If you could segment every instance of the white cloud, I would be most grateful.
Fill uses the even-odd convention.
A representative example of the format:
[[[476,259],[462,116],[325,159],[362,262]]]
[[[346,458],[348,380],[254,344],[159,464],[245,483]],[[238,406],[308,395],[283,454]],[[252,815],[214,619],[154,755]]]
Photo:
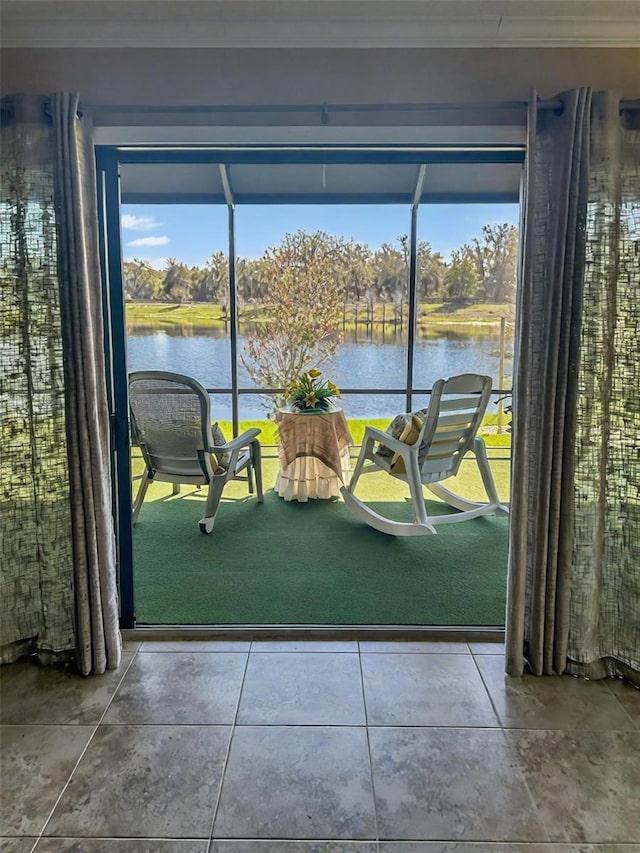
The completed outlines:
[[[161,227],[162,223],[157,222],[153,217],[139,217],[129,214],[122,214],[121,221],[122,228],[137,231],[146,231]]]
[[[149,237],[139,238],[129,242],[125,245],[135,248],[142,247],[161,246],[169,244],[169,238],[166,236],[159,236],[157,237]]]

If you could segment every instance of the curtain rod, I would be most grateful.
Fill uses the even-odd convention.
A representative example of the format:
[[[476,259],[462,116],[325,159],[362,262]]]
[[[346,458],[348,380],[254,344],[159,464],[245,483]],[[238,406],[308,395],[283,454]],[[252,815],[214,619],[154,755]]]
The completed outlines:
[[[528,101],[514,101],[452,103],[346,104],[328,104],[234,105],[110,105],[88,104],[86,107],[97,113],[127,113],[134,112],[142,114],[165,113],[187,114],[208,113],[236,114],[241,113],[308,113],[319,112],[324,121],[328,120],[329,113],[362,112],[413,112],[496,111],[527,111]],[[537,108],[541,110],[561,110],[564,105],[561,99],[538,100]],[[633,110],[640,109],[640,99],[620,101],[620,110]]]
[[[185,114],[212,113],[230,114],[247,113],[320,113],[322,123],[328,123],[330,113],[367,112],[463,112],[486,111],[527,111],[528,101],[505,101],[494,102],[369,104],[332,104],[232,105],[139,105],[87,104],[84,108],[96,113],[117,113],[160,114],[164,113]],[[561,99],[538,100],[537,109],[544,110],[561,111],[564,105]],[[620,101],[620,110],[640,110],[640,98]],[[13,96],[5,96],[0,102],[0,112],[13,112]],[[44,97],[43,101],[44,111],[48,113],[48,98]],[[80,104],[79,116],[83,108]]]

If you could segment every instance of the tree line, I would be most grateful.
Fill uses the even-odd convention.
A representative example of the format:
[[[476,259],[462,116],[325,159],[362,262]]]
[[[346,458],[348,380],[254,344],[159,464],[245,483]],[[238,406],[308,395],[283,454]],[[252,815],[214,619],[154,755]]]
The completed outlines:
[[[383,303],[400,304],[406,300],[410,249],[408,236],[402,234],[395,243],[385,243],[373,250],[365,244],[319,231],[314,233],[299,231],[294,234],[285,234],[278,246],[268,248],[260,259],[237,258],[236,263],[236,293],[240,305],[281,305],[289,281],[304,269],[311,269],[324,282],[330,282],[335,302]],[[448,261],[427,242],[419,241],[417,247],[417,295],[419,301],[440,300],[468,300],[503,303],[515,300],[518,233],[515,226],[506,223],[484,226],[481,234],[452,252]],[[171,302],[212,302],[225,306],[228,300],[229,284],[228,258],[224,252],[215,252],[202,267],[187,265],[173,258],[167,260],[164,269],[158,271],[142,258],[125,261],[123,265],[125,297],[134,301],[153,300]]]

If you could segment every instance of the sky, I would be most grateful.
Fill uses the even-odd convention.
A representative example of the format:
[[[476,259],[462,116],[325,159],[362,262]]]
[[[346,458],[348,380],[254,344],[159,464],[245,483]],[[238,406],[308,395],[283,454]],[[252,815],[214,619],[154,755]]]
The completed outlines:
[[[410,211],[407,205],[240,205],[236,207],[236,252],[239,257],[258,259],[267,247],[277,245],[284,234],[299,230],[314,231],[318,230],[367,244],[374,251],[384,242],[395,243],[398,237],[410,232]],[[228,219],[226,206],[218,205],[123,205],[121,219],[124,260],[135,258],[147,260],[154,268],[163,269],[167,258],[173,258],[190,266],[201,266],[216,251],[228,251]],[[418,239],[429,242],[433,250],[440,252],[448,261],[451,251],[481,234],[483,225],[503,223],[518,224],[518,204],[458,204],[454,205],[421,205],[418,215]]]

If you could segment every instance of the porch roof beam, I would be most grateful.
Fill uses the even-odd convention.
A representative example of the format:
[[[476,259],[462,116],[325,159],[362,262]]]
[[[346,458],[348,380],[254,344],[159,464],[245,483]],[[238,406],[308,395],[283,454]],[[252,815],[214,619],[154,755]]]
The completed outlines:
[[[219,164],[219,168],[225,201],[229,208],[233,208],[235,203],[227,169],[225,164]]]
[[[418,170],[417,178],[413,195],[412,208],[418,208],[422,194],[426,171],[426,164],[421,164]]]

